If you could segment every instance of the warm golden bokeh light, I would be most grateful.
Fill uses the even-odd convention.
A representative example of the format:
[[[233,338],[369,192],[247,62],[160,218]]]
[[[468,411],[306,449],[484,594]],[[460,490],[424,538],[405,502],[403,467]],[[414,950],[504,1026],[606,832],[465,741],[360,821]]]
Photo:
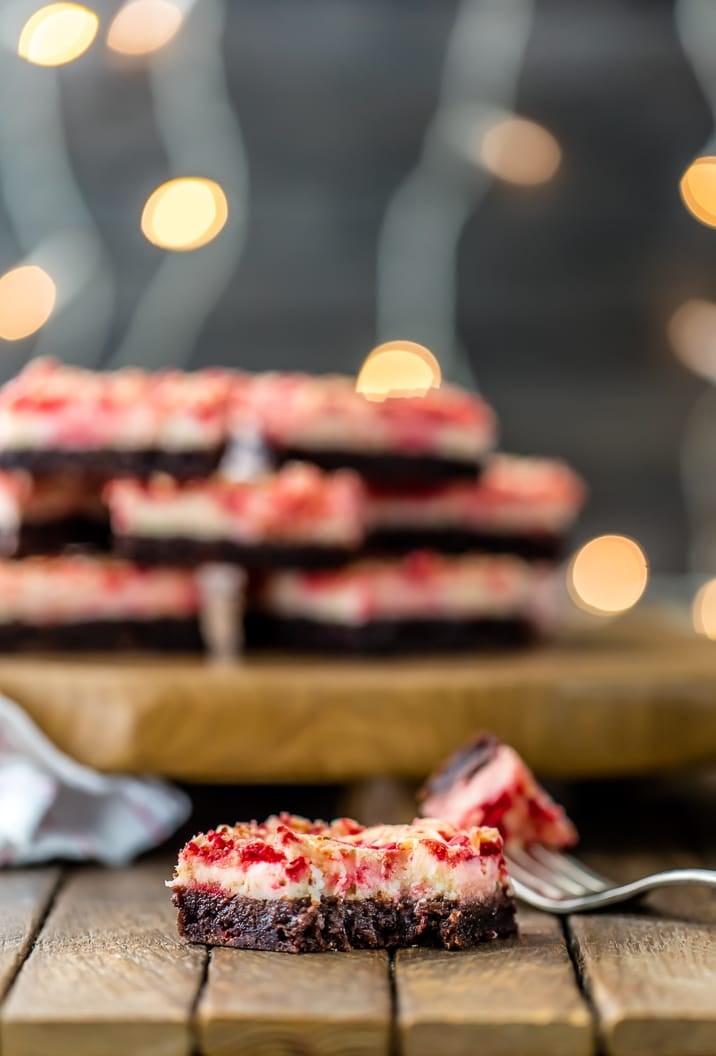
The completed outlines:
[[[177,251],[187,251],[196,249],[212,241],[226,224],[228,216],[228,205],[226,197],[220,185],[209,179],[192,177],[173,179],[163,184],[154,191],[147,201],[141,217],[141,228],[148,240],[161,248]]]
[[[53,311],[56,300],[56,287],[50,275],[40,267],[35,265],[24,265],[13,269],[0,276],[0,338],[9,341],[19,340],[29,336],[38,330],[46,323]]]
[[[675,354],[682,363],[695,372],[712,380],[716,380],[716,304],[705,300],[693,299],[686,302],[675,311],[668,324],[668,335]]]
[[[561,163],[562,153],[557,140],[547,129],[532,121],[512,116],[492,125],[484,132],[479,147],[480,158],[485,167],[495,176],[507,182],[522,185],[534,185],[548,182],[556,173]]]
[[[369,353],[357,377],[356,390],[369,400],[380,401],[390,397],[424,396],[432,388],[438,388],[441,383],[441,371],[437,359],[429,349],[415,342],[398,340],[381,344]]]
[[[620,535],[603,535],[589,541],[574,555],[567,573],[567,586],[572,600],[585,611],[597,614],[613,614],[626,611],[637,603],[646,588],[648,577],[648,564],[644,552],[634,540]]]
[[[99,22],[97,15],[83,5],[69,2],[57,2],[42,7],[29,18],[22,29],[18,44],[18,54],[28,61],[41,66],[59,66],[70,62],[82,55],[91,45],[97,33]]]
[[[119,11],[110,25],[107,36],[107,46],[116,52],[127,55],[144,55],[158,50],[167,44],[176,34],[182,25],[183,13],[179,6],[169,0],[130,0]]]
[[[682,177],[680,184],[680,190],[683,201],[691,213],[702,223],[709,226],[716,226],[716,156],[702,156],[693,161]]]
[[[692,609],[693,626],[697,633],[704,635],[712,640],[716,640],[716,579],[711,579],[698,590],[694,598]]]

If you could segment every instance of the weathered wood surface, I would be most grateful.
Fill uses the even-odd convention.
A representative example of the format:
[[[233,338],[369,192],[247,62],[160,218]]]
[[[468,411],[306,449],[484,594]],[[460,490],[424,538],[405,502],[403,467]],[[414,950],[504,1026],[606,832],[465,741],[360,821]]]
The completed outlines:
[[[0,1005],[1,1056],[275,1056],[371,1056],[463,1056],[696,1056],[716,1054],[716,899],[703,889],[674,889],[655,894],[644,904],[563,922],[520,909],[521,938],[458,953],[413,949],[398,952],[392,979],[387,955],[373,952],[295,956],[187,946],[176,935],[175,914],[163,885],[170,863],[144,863],[125,870],[69,869],[62,879],[56,869],[0,873],[0,987],[8,991]],[[665,866],[715,862],[713,784],[689,782],[687,796],[672,782],[602,784],[576,791],[574,813],[584,835],[582,856],[619,880]],[[570,936],[572,958],[562,928]]]
[[[604,1045],[609,1056],[709,1056],[716,1051],[716,893],[703,887],[677,887],[656,892],[636,907],[626,907],[604,914],[570,918],[568,928],[585,987],[596,1010]],[[713,780],[706,779],[685,787],[661,782],[631,794],[626,787],[606,788],[600,798],[603,817],[620,818],[612,836],[613,848],[585,854],[590,863],[606,875],[623,882],[666,868],[716,865],[716,803]],[[594,817],[591,824],[603,832],[604,821]],[[590,823],[586,823],[585,839],[590,841]],[[593,813],[600,805],[592,800]]]
[[[569,931],[573,950],[586,988],[596,1009],[605,1047],[610,1056],[708,1056],[716,1051],[716,896],[708,889],[680,887],[655,893],[637,909],[616,911],[612,913],[569,918]],[[603,855],[590,859],[606,874],[620,880],[629,880],[664,868],[697,866],[708,863],[690,853]]]
[[[479,1051],[480,1056],[505,1056],[513,1052],[533,1056],[588,1056],[592,1051],[592,1021],[586,1004],[579,992],[559,921],[527,910],[520,915],[520,938],[471,951],[451,952],[415,949],[399,951],[396,958],[397,1021],[401,1050],[406,1056],[466,1056]]]
[[[224,782],[345,781],[381,776],[420,778],[478,728],[490,728],[510,742],[544,775],[568,777],[637,773],[716,760],[716,648],[706,640],[678,635],[658,620],[642,616],[570,642],[518,654],[366,662],[253,657],[237,665],[215,666],[198,660],[111,658],[0,658],[0,689],[19,702],[57,745],[82,762],[102,770],[162,774],[175,779]]]
[[[708,1056],[716,1051],[716,926],[699,923],[616,914],[604,918],[586,917],[572,920],[570,927],[587,987],[596,1008],[606,1049],[610,1056]]]
[[[166,865],[150,864],[118,871],[86,870],[73,875],[62,890],[0,1013],[2,1056],[186,1056],[192,1051],[190,1013],[203,978],[206,950],[183,943],[176,933],[175,915],[162,881],[169,874]]]
[[[61,877],[60,869],[55,868],[39,868],[0,873],[0,998],[5,995],[25,958],[47,910]]]
[[[198,1011],[198,1033],[202,1056],[257,1056],[261,1054],[316,1056],[388,1056],[392,1014],[388,956],[382,951],[362,951],[346,954],[318,954],[301,956],[215,948],[212,952],[207,980]]]

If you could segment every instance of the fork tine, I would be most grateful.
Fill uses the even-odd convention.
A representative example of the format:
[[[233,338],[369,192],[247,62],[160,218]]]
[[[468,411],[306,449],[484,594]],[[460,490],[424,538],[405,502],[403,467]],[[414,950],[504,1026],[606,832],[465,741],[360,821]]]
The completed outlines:
[[[567,895],[582,895],[587,892],[585,887],[558,868],[554,868],[550,861],[541,861],[534,853],[534,847],[530,847],[511,852],[511,856],[523,869],[540,878],[558,890],[562,896]]]
[[[581,884],[583,891],[600,891],[609,886],[606,880],[588,868],[581,862],[568,855],[551,851],[541,845],[535,845],[530,848],[532,856],[543,864],[557,873],[564,875]]]
[[[560,900],[563,896],[563,891],[539,877],[529,870],[524,868],[510,856],[506,854],[505,859],[510,877],[524,886],[529,892],[533,891],[548,898]]]

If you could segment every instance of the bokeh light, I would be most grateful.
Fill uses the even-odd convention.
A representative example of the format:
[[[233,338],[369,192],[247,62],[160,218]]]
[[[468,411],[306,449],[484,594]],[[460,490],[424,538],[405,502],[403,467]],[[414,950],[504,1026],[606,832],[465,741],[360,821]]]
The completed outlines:
[[[716,380],[716,304],[703,299],[690,299],[675,311],[668,324],[668,335],[675,354],[680,361],[691,370],[711,380]]]
[[[508,117],[492,125],[483,133],[479,146],[480,159],[485,167],[495,176],[507,182],[520,185],[535,185],[547,182],[552,179],[561,164],[562,152],[556,139],[548,130],[535,122],[523,118]]]
[[[118,12],[110,25],[107,36],[107,46],[115,52],[127,55],[142,55],[151,53],[164,47],[176,34],[182,25],[183,13],[179,6],[171,0],[130,0]]]
[[[716,640],[716,579],[711,579],[700,587],[693,600],[692,610],[693,626],[697,633],[704,635],[712,640]]]
[[[382,344],[371,351],[364,362],[356,381],[356,390],[368,399],[378,401],[397,396],[424,396],[432,388],[438,388],[441,383],[441,371],[437,359],[429,349],[415,342],[397,340]]]
[[[639,544],[626,536],[610,534],[596,537],[581,547],[574,556],[567,571],[567,585],[570,596],[577,606],[590,613],[610,615],[628,610],[638,602],[645,590],[649,575],[647,559]]]
[[[37,331],[47,322],[55,306],[57,294],[55,283],[47,272],[37,265],[22,265],[7,272],[0,277],[0,338],[9,341],[16,341],[29,336]]]
[[[226,197],[220,185],[209,179],[192,177],[173,179],[163,184],[154,191],[146,202],[141,219],[141,229],[149,241],[162,248],[175,251],[187,251],[196,249],[212,241],[226,224],[228,216],[228,205]]]
[[[716,226],[716,157],[708,155],[694,160],[683,175],[680,184],[680,192],[685,205],[695,218],[707,226]]]
[[[59,66],[70,62],[82,55],[91,45],[97,33],[99,20],[94,12],[80,4],[68,2],[58,2],[44,6],[34,13],[25,24],[19,37],[18,54],[29,62],[43,66]]]

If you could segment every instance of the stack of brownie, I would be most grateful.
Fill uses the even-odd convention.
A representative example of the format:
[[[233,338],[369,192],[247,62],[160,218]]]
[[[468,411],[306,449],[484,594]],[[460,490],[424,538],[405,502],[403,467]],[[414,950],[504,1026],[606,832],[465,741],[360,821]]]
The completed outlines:
[[[57,645],[199,648],[205,595],[199,570],[208,564],[240,566],[249,576],[247,604],[240,617],[248,647],[389,654],[525,642],[544,630],[554,569],[584,496],[580,479],[561,462],[495,455],[495,415],[480,397],[446,385],[422,397],[398,397],[375,403],[356,393],[351,378],[280,374],[247,375],[224,371],[99,374],[38,359],[0,391],[0,537],[6,556],[0,563],[0,645]]]

